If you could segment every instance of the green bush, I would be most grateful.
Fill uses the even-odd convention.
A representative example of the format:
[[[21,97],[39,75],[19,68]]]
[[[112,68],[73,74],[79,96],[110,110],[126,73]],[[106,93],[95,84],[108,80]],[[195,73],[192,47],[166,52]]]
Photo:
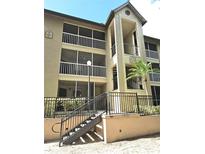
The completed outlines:
[[[74,110],[79,107],[83,105],[83,104],[86,102],[82,99],[75,98],[77,99],[72,99],[68,100],[65,104],[65,107],[66,111],[70,111]]]
[[[159,114],[160,114],[160,106],[139,106],[141,112],[142,112],[146,115]]]

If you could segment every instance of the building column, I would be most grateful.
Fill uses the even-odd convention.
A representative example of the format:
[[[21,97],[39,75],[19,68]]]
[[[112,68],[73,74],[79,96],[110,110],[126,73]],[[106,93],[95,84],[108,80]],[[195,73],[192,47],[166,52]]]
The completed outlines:
[[[142,61],[147,62],[146,58],[146,54],[144,41],[144,37],[143,33],[142,26],[139,22],[137,25],[136,23],[136,33],[138,48],[140,55],[140,57],[144,60]],[[147,76],[147,82],[144,81],[142,82],[144,90],[145,90],[145,95],[152,95],[150,82],[149,75],[148,73]]]
[[[109,51],[107,52],[106,53],[106,74],[107,80],[106,87],[106,91],[109,92],[113,90],[113,75],[111,62],[112,60],[112,53],[111,55],[112,50],[111,47],[112,49],[111,38],[111,28],[109,27],[107,31],[106,40],[107,44],[106,42],[106,51]]]
[[[116,69],[117,67],[117,74],[118,78],[117,79],[118,87],[118,91],[121,92],[125,91],[126,89],[126,77],[125,70],[124,57],[123,59],[124,55],[124,51],[123,40],[123,35],[122,26],[121,17],[118,15],[117,14],[114,18],[114,30],[115,40],[115,44],[117,60]]]

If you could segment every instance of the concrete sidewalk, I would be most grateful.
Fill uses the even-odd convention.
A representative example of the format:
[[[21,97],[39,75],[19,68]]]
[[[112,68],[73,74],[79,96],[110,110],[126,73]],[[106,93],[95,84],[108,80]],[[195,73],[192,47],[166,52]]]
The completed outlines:
[[[48,143],[44,145],[44,153],[47,154],[159,154],[160,152],[160,136],[158,135],[154,135],[152,136],[146,137],[133,140],[126,140],[112,143],[106,144],[103,142],[91,143],[87,144],[75,145],[69,145],[58,148],[58,142]]]

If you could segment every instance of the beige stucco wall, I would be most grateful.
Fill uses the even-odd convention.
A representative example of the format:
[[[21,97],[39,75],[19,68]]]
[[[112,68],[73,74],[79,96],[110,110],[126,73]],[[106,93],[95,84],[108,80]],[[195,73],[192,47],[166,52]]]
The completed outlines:
[[[59,134],[60,130],[60,124],[56,124],[56,123],[60,123],[61,122],[61,118],[44,118],[44,141],[47,142],[57,140],[59,140],[60,132]],[[84,120],[82,119],[86,119],[89,117],[87,116],[74,116],[76,117],[69,118],[69,120],[65,122],[62,126],[62,134],[64,134],[64,132],[69,130],[81,123]],[[52,130],[52,126],[54,130],[53,132]],[[68,130],[65,129],[67,128]]]
[[[104,133],[104,141],[107,143],[125,139],[138,137],[152,134],[159,133],[160,131],[160,117],[158,116],[140,116],[137,114],[128,114],[126,115],[106,116],[103,117]]]
[[[52,131],[52,127],[54,128],[55,131],[59,132],[60,128],[60,124],[57,124],[56,126],[55,124],[60,122],[62,120],[59,118],[44,118],[44,141],[47,142],[57,140],[59,139],[60,135],[59,133],[56,133]],[[55,125],[55,126],[53,127],[53,125]]]
[[[115,115],[111,116],[107,115],[103,117],[103,124],[102,122],[103,129],[102,130],[96,127],[94,127],[95,131],[99,133],[99,134],[103,136],[104,134],[104,139],[105,143],[108,143],[120,140],[138,137],[152,134],[159,133],[160,131],[160,117],[158,116],[140,116],[137,114],[128,114],[124,115]],[[44,121],[44,141],[47,142],[52,141],[59,140],[59,136],[60,124],[55,123],[59,123],[61,119],[59,118],[45,118]],[[76,120],[80,122],[80,118],[79,120],[76,116]],[[72,122],[72,117],[70,120],[71,124]],[[52,131],[52,126],[53,128],[55,132]]]
[[[53,33],[53,37],[52,39],[44,38],[44,96],[47,97],[55,97],[57,96],[58,86],[58,78],[59,68],[60,62],[59,64],[61,51],[62,37],[63,25],[63,21],[58,18],[52,17],[54,16],[45,15],[44,18],[44,30],[45,32],[48,31]]]

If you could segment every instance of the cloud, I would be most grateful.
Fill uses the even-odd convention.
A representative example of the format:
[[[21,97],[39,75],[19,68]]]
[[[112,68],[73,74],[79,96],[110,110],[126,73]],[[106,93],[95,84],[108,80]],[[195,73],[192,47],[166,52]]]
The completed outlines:
[[[147,21],[147,22],[143,27],[143,31],[144,35],[152,36],[153,37],[160,38],[160,5],[160,0],[130,0],[130,1],[132,4],[138,11]]]

